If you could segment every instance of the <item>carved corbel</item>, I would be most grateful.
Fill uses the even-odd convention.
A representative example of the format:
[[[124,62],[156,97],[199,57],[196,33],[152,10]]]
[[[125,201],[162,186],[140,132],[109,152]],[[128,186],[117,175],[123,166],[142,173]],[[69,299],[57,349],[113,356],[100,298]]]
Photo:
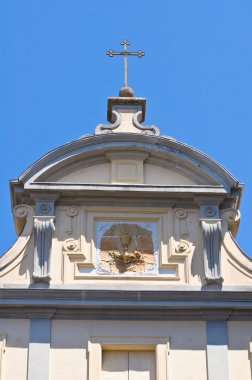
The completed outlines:
[[[35,217],[34,220],[35,244],[34,255],[34,266],[33,279],[36,281],[42,281],[49,282],[51,278],[50,270],[51,268],[51,260],[52,240],[52,236],[54,229],[55,231],[54,221],[52,217]]]
[[[205,279],[207,284],[222,284],[223,280],[221,273],[221,221],[219,218],[219,207],[216,205],[200,205],[200,219],[203,233],[204,249],[204,261]]]
[[[51,278],[51,262],[52,240],[53,233],[55,229],[54,222],[55,217],[54,206],[54,202],[57,197],[52,196],[44,197],[32,198],[36,201],[35,205],[34,228],[34,237],[35,241],[34,252],[34,266],[33,277],[34,281],[40,281],[49,282]]]
[[[111,133],[113,133],[113,130],[118,128],[120,125],[122,121],[122,117],[121,116],[117,111],[113,110],[112,113],[112,119],[113,123],[109,125],[105,124],[99,124],[95,129],[95,135]]]
[[[143,126],[145,125],[139,124],[142,122],[142,118],[143,112],[140,110],[134,114],[132,120],[132,124],[143,133],[145,134],[158,136],[160,135],[160,131],[159,130],[156,126],[152,125],[148,126]]]

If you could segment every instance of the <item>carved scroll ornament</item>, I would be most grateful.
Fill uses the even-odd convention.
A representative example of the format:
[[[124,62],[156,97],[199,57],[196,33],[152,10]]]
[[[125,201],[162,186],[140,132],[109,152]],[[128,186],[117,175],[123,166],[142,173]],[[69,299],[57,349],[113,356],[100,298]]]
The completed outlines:
[[[153,125],[145,126],[141,124],[143,112],[141,110],[133,114],[132,121],[132,123],[134,127],[138,129],[140,133],[151,135],[159,136],[160,135],[160,131],[157,127]],[[111,124],[99,124],[95,129],[95,135],[111,133],[115,130],[121,125],[122,121],[122,117],[120,113],[114,110],[112,112],[112,117],[113,123]]]
[[[117,111],[113,110],[112,113],[113,124],[99,124],[95,129],[95,135],[111,133],[117,128],[119,127],[122,121],[122,117],[121,116]]]
[[[142,116],[142,111],[137,111],[133,116],[132,121],[133,125],[143,133],[145,134],[159,136],[160,134],[160,133],[159,129],[155,126],[153,125],[145,126],[141,124]]]
[[[223,232],[224,234],[226,231],[230,231],[234,238],[236,235],[239,227],[240,219],[241,215],[239,210],[232,208],[228,208],[230,209],[223,210],[221,213],[222,220]]]

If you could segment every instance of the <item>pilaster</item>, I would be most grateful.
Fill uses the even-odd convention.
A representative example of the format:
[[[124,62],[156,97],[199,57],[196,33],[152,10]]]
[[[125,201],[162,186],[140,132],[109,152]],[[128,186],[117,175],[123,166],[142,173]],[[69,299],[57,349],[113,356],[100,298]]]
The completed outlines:
[[[206,323],[207,347],[207,364],[208,380],[229,380],[228,357],[228,349],[227,328],[227,324],[226,320],[207,320]]]
[[[51,320],[46,318],[47,319],[30,319],[30,339],[29,346],[28,367],[28,371],[27,380],[49,380],[49,361],[50,351],[51,329]]]

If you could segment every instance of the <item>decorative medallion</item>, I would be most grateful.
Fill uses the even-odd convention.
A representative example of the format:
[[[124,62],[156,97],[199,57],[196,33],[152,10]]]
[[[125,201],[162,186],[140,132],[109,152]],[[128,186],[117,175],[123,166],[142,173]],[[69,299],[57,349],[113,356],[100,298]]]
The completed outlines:
[[[175,216],[180,219],[185,219],[187,216],[187,212],[186,210],[182,208],[178,208],[175,213]]]
[[[97,221],[97,235],[98,239],[97,244],[98,248],[97,253],[97,271],[99,274],[120,275],[140,275],[157,274],[157,228],[156,223],[134,222],[119,222]]]
[[[42,203],[39,208],[39,209],[42,215],[43,214],[49,214],[49,213],[51,210],[51,205],[47,203]]]
[[[66,240],[66,241],[63,246],[63,250],[66,251],[71,252],[75,252],[79,250],[78,243],[78,242],[73,239],[70,239]]]
[[[213,207],[209,206],[207,207],[206,207],[204,211],[205,215],[205,216],[209,218],[210,217],[214,217],[217,213],[216,209]]]
[[[176,244],[175,249],[176,253],[189,253],[190,251],[190,247],[187,241],[181,240]]]
[[[79,212],[79,208],[75,206],[70,206],[67,210],[67,214],[69,217],[73,217],[77,216]]]

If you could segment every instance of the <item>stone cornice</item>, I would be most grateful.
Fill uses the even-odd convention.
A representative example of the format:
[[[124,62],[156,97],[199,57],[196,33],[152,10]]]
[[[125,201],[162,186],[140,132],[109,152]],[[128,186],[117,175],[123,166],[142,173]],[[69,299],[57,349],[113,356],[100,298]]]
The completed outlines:
[[[58,289],[39,289],[0,289],[0,318],[45,318],[68,319],[103,319],[120,320],[124,319],[131,320],[206,320],[210,319],[239,320],[252,320],[252,291],[157,291],[96,290]]]
[[[131,192],[139,192],[143,191],[146,193],[158,192],[167,193],[176,193],[180,192],[185,193],[190,193],[197,194],[195,193],[212,194],[226,194],[227,192],[222,186],[218,186],[192,185],[186,185],[182,186],[172,185],[147,185],[143,184],[139,185],[131,184],[96,184],[74,183],[52,182],[31,182],[30,184],[25,186],[25,189],[38,190],[69,190],[100,191],[113,191],[120,192],[124,191]]]
[[[226,291],[208,289],[207,287],[203,290],[161,290],[159,286],[157,290],[131,290],[125,289],[121,290],[115,289],[79,289],[67,287],[48,288],[37,286],[33,288],[0,288],[0,304],[6,304],[6,299],[27,300],[41,302],[45,300],[49,303],[52,301],[66,303],[80,301],[84,303],[90,301],[105,303],[110,301],[121,302],[137,302],[139,305],[143,302],[166,303],[175,302],[185,306],[187,302],[194,302],[199,306],[198,302],[206,303],[217,306],[224,303],[232,303],[232,305],[239,304],[248,303],[252,305],[252,289],[244,288],[246,290],[224,290]]]

